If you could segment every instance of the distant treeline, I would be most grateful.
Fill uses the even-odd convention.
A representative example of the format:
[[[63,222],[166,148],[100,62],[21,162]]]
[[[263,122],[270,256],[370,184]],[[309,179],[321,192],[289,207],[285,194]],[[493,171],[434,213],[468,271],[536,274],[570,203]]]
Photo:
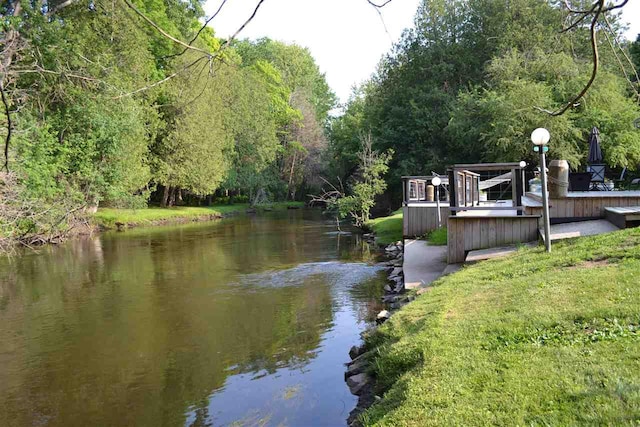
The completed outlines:
[[[336,100],[308,49],[267,39],[229,42],[217,38],[212,27],[203,27],[202,0],[130,0],[27,1],[11,0],[0,5],[3,27],[1,80],[4,105],[0,123],[3,140],[7,137],[8,161],[5,169],[15,175],[22,194],[46,204],[65,199],[75,205],[143,206],[151,198],[166,206],[187,198],[196,203],[216,193],[221,196],[236,195],[274,199],[297,199],[318,182],[319,170],[326,159],[327,140],[324,126]]]

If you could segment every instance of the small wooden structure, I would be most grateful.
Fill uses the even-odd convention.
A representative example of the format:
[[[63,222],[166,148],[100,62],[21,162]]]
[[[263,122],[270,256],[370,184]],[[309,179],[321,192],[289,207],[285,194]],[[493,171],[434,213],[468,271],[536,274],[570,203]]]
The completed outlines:
[[[437,206],[435,199],[436,192],[431,184],[432,176],[402,176],[403,194],[403,235],[406,237],[414,237],[421,236],[428,232],[435,230],[439,227],[438,221]],[[441,184],[439,193],[440,199],[440,217],[444,226],[449,215],[449,182],[447,177],[441,177]]]

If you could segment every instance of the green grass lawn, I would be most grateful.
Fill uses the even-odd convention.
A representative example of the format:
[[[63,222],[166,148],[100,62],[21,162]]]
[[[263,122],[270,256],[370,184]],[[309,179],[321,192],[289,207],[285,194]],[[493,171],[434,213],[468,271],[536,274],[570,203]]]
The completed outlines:
[[[557,243],[549,255],[541,248],[522,248],[509,258],[478,263],[437,281],[430,290],[395,314],[367,340],[368,348],[377,348],[373,368],[383,399],[363,415],[365,425],[410,426],[449,425],[638,425],[640,421],[640,229],[630,229],[604,235]]]
[[[447,230],[446,226],[434,230],[427,234],[426,239],[429,243],[429,244],[433,245],[442,246],[447,245]]]
[[[403,218],[402,209],[398,209],[389,216],[376,218],[369,221],[368,225],[376,235],[376,240],[378,243],[386,245],[397,241],[402,240],[403,234],[402,230],[403,224]]]
[[[116,222],[124,223],[130,226],[137,226],[152,225],[155,223],[170,220],[177,220],[198,217],[222,215],[238,212],[243,212],[250,206],[247,204],[235,204],[233,205],[219,205],[208,207],[178,207],[166,208],[152,207],[141,209],[123,209],[101,208],[92,218],[96,224],[107,228],[114,228]],[[262,205],[261,208],[266,207],[274,209],[285,209],[289,206],[303,207],[303,202],[280,202],[267,205]]]

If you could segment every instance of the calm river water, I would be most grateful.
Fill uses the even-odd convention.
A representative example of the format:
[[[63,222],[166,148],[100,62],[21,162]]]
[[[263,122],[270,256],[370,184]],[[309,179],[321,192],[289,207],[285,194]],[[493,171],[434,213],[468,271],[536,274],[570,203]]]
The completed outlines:
[[[378,310],[385,274],[373,264],[375,253],[356,235],[336,235],[333,223],[313,209],[230,218],[213,223],[131,230],[124,233],[108,233],[0,261],[0,426],[143,426],[266,425],[281,426],[342,425],[357,402],[345,385],[343,375],[349,347],[359,342],[359,333],[371,323]]]

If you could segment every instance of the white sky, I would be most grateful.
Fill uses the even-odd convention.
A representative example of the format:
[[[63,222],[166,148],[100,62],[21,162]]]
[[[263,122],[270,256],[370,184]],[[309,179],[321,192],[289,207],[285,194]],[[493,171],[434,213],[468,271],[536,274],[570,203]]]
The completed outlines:
[[[364,0],[265,0],[254,20],[243,31],[238,37],[254,39],[265,36],[277,40],[295,43],[309,48],[320,68],[326,74],[329,85],[336,93],[342,102],[346,101],[353,85],[361,83],[373,73],[382,55],[391,49],[391,40],[397,41],[404,29],[412,26],[419,0],[394,0],[381,10],[389,35],[385,30],[376,10]],[[227,37],[235,32],[250,16],[258,0],[228,0],[219,15],[211,24],[219,37]],[[625,34],[633,40],[640,31],[640,0],[630,0],[623,10],[623,20],[632,22],[630,30]],[[222,0],[208,0],[205,6],[206,15],[210,16],[219,6]]]

